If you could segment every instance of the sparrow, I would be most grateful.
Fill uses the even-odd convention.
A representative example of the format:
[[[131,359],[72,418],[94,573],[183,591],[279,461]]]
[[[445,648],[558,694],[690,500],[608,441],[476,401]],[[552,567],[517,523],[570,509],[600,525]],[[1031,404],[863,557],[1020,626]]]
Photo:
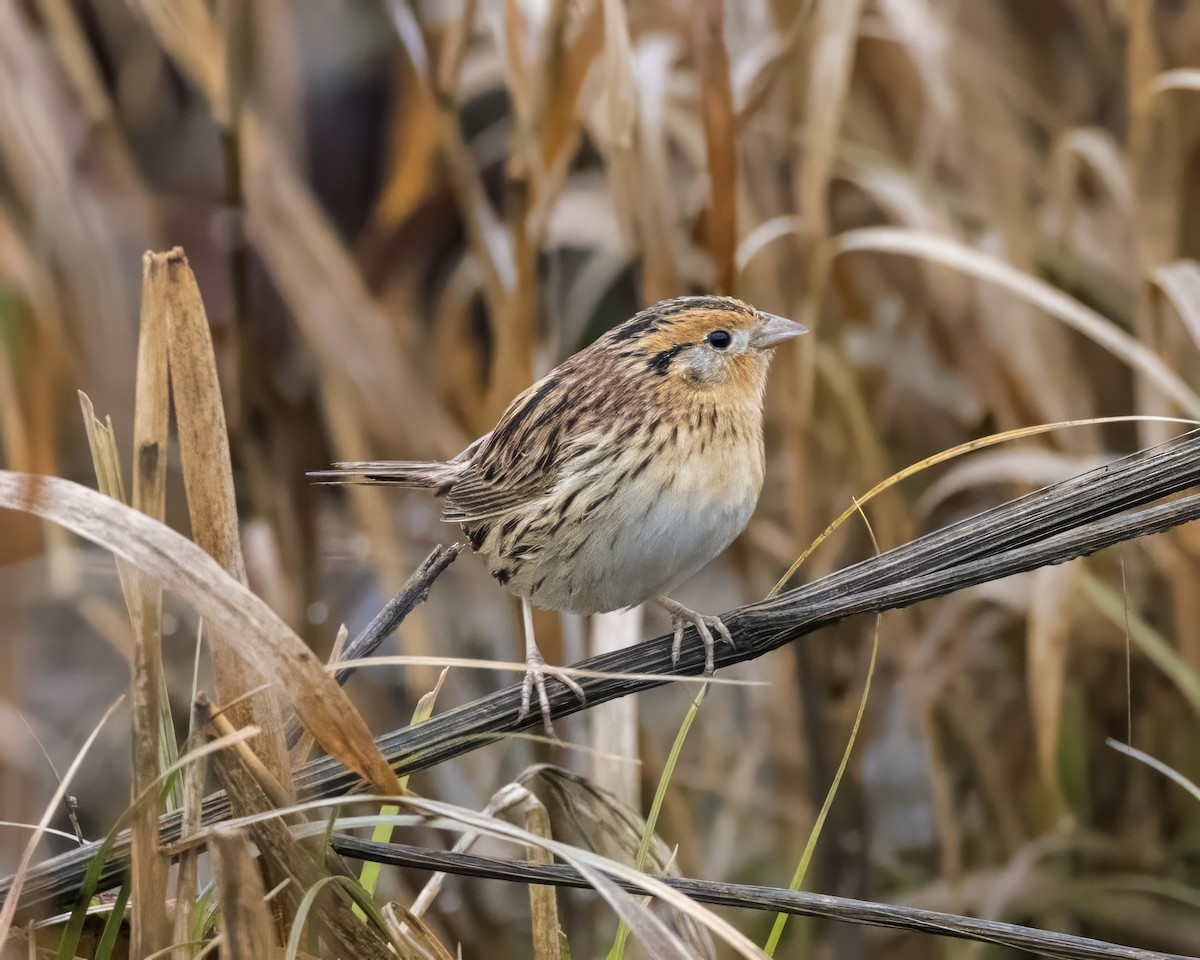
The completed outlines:
[[[343,462],[309,475],[324,482],[385,484],[428,489],[443,498],[442,519],[458,524],[497,582],[522,600],[526,670],[519,717],[527,715],[535,689],[548,735],[554,736],[545,681],[545,662],[533,635],[532,606],[585,615],[628,608],[653,600],[667,610],[674,628],[673,662],[678,660],[686,625],[694,625],[705,647],[705,675],[713,674],[715,636],[733,645],[733,637],[719,617],[699,614],[667,595],[724,550],[745,527],[754,510],[764,482],[763,402],[769,366],[776,346],[808,331],[804,326],[723,295],[670,298],[644,310],[562,362],[512,401],[493,429],[448,462],[390,461]],[[578,683],[558,675],[581,699]]]

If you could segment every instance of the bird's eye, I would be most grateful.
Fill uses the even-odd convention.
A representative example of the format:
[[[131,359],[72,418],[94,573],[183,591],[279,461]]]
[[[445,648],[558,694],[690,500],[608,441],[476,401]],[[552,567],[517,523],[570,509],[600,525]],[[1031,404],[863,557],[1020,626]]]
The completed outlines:
[[[720,350],[724,350],[731,344],[732,340],[731,334],[725,330],[716,330],[709,333],[706,339],[709,344],[716,349]]]

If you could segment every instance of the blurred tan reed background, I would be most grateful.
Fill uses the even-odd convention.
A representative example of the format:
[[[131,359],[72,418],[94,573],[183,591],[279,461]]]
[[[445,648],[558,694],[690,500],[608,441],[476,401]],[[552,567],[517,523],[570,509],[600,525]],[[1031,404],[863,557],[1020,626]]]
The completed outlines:
[[[1196,383],[1200,308],[1200,123],[1200,2],[1136,0],[525,0],[333,2],[329,0],[5,0],[0,3],[0,463],[95,484],[75,391],[83,388],[129,451],[142,251],[183,245],[199,281],[218,350],[250,585],[325,657],[340,623],[360,629],[434,544],[456,538],[424,494],[312,489],[303,473],[339,458],[449,456],[487,428],[517,390],[638,308],[666,296],[719,289],[810,324],[816,335],[779,353],[768,398],[768,486],[746,535],[678,596],[709,613],[761,596],[850,499],[906,465],[973,437],[1043,422],[1129,414],[1198,416],[1183,382]],[[1200,780],[1200,541],[1188,528],[1113,553],[983,587],[882,620],[880,662],[861,735],[807,882],[811,889],[1011,920],[1183,952],[1200,945],[1200,805],[1166,780],[1103,746],[1126,735],[1183,774]],[[843,750],[864,680],[872,622],[848,623],[735,672],[771,686],[714,690],[674,778],[660,830],[687,875],[785,886]],[[35,821],[55,784],[33,732],[61,770],[127,680],[128,624],[111,556],[33,519],[0,512],[0,819]],[[977,454],[912,478],[867,508],[882,547],[1175,432],[1178,426],[1145,423],[1075,428]],[[462,558],[383,652],[515,659],[520,648],[517,607],[470,556]],[[500,884],[451,881],[434,918],[468,956],[528,956],[522,901]],[[537,756],[589,771],[591,759],[515,743],[495,746],[416,778],[421,793],[475,807]],[[109,724],[73,786],[85,835],[100,836],[127,803],[128,713]],[[789,935],[835,957],[991,954],[995,951],[799,920]],[[364,670],[348,688],[378,733],[406,723],[434,668]],[[641,700],[636,787],[647,803],[692,690],[670,687]],[[166,657],[177,718],[186,718],[196,620],[168,597]],[[805,578],[864,557],[873,547],[862,525],[850,524],[812,557]],[[584,655],[586,625],[540,614],[542,647],[559,663]],[[437,707],[462,702],[516,676],[452,670]],[[177,458],[168,471],[168,522],[187,530]],[[8,872],[28,834],[0,828],[0,869]],[[588,721],[575,719],[562,732],[586,744]],[[760,940],[768,918],[738,918]],[[666,625],[647,611],[646,634]]]

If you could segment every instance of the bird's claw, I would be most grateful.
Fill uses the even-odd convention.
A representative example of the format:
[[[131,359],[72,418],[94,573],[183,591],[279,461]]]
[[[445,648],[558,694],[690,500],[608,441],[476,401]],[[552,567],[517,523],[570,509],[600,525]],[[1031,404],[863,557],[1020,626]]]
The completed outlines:
[[[715,642],[713,631],[732,647],[736,649],[736,644],[729,630],[718,616],[702,615],[678,604],[668,607],[674,631],[672,650],[672,664],[676,667],[681,654],[683,635],[687,625],[695,626],[705,647],[705,659],[704,676],[712,676],[715,671]]]
[[[523,680],[518,721],[523,720],[530,712],[533,690],[537,691],[538,701],[546,733],[549,738],[555,740],[559,739],[552,724],[549,700],[546,688],[546,663],[540,652],[529,652],[526,657],[526,672]],[[560,673],[556,673],[552,675],[569,688],[581,702],[586,702],[586,697],[581,686],[572,678]]]

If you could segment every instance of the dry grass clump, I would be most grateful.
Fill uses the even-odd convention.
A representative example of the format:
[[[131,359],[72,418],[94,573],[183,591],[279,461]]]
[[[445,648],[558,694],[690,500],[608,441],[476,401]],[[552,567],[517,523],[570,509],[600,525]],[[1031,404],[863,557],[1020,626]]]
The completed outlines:
[[[744,664],[707,695],[676,757],[668,754],[696,689],[682,683],[565,721],[570,752],[514,736],[398,778],[372,737],[493,691],[499,680],[466,662],[514,660],[520,627],[511,602],[468,556],[409,598],[394,646],[378,628],[368,642],[409,658],[340,678],[324,668],[450,532],[422,496],[311,489],[302,475],[333,460],[451,456],[533,378],[645,303],[684,292],[721,289],[808,324],[816,335],[780,353],[768,396],[768,487],[747,533],[680,595],[712,613],[764,596],[828,524],[886,477],[953,447],[1011,430],[1020,438],[935,463],[861,506],[882,549],[1181,432],[1171,418],[1200,419],[1200,234],[1196,234],[1200,2],[1073,2],[530,0],[352,4],[233,0],[24,0],[0,6],[0,467],[0,573],[0,820],[38,829],[0,826],[0,875],[70,849],[75,830],[130,854],[127,878],[94,871],[57,918],[0,912],[0,944],[57,956],[538,956],[606,954],[623,919],[645,956],[760,956],[772,915],[698,906],[757,900],[771,912],[815,905],[785,891],[856,723],[875,623],[855,618]],[[1191,785],[1200,782],[1200,543],[1189,525],[1091,557],[980,585],[882,618],[872,692],[804,887],[872,903],[909,908],[907,933],[826,921],[791,921],[779,951],[857,957],[934,949],[932,911],[980,918],[974,935],[1019,948],[1102,956],[1104,948],[1022,939],[1014,924],[1177,953],[1200,953],[1200,804],[1181,785],[1105,744],[1126,741]],[[560,664],[662,631],[650,612],[589,623],[539,614],[538,638]],[[806,582],[875,552],[854,517],[800,568]],[[316,747],[369,785],[339,802],[313,795],[302,765]],[[457,842],[465,877],[431,876],[418,855]],[[220,786],[231,818],[218,829],[204,797]],[[530,882],[586,883],[583,894]],[[370,856],[407,866],[363,869]]]

